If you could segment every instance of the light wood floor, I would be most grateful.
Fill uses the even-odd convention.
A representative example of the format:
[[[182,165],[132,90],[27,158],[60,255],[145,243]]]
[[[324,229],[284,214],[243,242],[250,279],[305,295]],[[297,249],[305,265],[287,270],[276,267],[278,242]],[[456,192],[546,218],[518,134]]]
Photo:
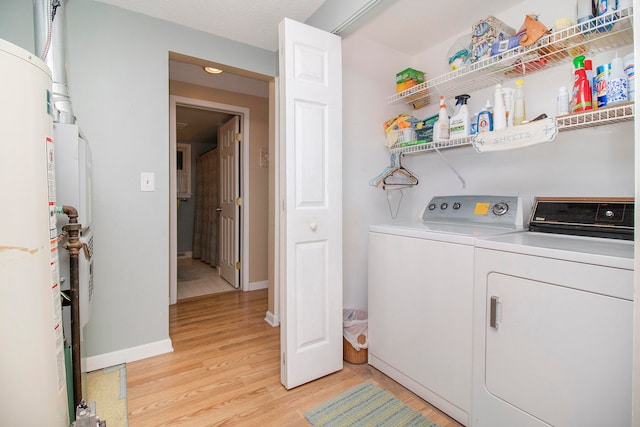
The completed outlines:
[[[273,328],[264,321],[267,308],[267,289],[249,292],[234,292],[202,296],[183,300],[170,307],[170,334],[174,348],[174,352],[126,364],[128,417],[130,427],[153,426],[308,426],[304,412],[350,388],[369,379],[443,427],[460,425],[369,365],[356,365],[345,363],[343,370],[289,391],[280,384],[279,327]]]

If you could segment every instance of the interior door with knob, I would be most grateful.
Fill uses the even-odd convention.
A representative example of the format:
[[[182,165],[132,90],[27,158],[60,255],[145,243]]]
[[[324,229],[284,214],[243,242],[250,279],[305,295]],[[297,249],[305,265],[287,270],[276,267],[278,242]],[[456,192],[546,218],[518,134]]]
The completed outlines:
[[[218,145],[220,149],[220,203],[220,228],[219,232],[220,276],[237,289],[240,285],[239,275],[240,271],[239,258],[239,214],[240,210],[239,177],[238,153],[240,144],[239,117],[235,116],[218,130]]]
[[[282,309],[281,338],[281,381],[286,388],[291,388],[342,369],[342,156],[341,39],[337,36],[285,18],[279,26],[280,46],[280,162],[281,183],[279,203],[282,235],[280,275],[282,279],[281,305]]]

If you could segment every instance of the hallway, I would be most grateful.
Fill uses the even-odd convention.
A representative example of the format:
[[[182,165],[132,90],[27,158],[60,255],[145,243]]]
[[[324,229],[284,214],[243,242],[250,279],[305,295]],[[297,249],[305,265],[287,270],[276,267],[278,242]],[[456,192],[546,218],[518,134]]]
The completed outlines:
[[[177,262],[177,300],[205,295],[239,290],[233,287],[219,275],[217,269],[197,259],[187,258],[179,258]]]

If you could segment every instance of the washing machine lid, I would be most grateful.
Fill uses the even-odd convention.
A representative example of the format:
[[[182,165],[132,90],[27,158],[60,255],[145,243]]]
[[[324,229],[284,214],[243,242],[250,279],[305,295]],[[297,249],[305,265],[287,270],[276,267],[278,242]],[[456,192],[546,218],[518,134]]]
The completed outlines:
[[[634,243],[631,241],[603,238],[542,233],[538,232],[524,232],[497,236],[491,236],[480,238],[476,241],[476,247],[549,258],[634,270]]]
[[[370,226],[370,231],[389,234],[448,242],[461,244],[474,245],[477,238],[495,236],[507,233],[523,232],[510,227],[491,227],[474,224],[453,224],[438,222],[397,222],[397,223],[374,225]]]

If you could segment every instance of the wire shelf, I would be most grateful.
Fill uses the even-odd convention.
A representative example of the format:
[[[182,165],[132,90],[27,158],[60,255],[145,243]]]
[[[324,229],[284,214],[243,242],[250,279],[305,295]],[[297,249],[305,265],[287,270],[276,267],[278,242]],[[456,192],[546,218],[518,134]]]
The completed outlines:
[[[438,100],[440,95],[450,99],[458,94],[483,89],[512,78],[548,69],[557,65],[569,62],[577,55],[590,55],[633,44],[633,8],[627,8],[604,15],[544,36],[536,44],[525,47],[521,46],[506,52],[469,64],[466,68],[456,70],[432,79],[391,96],[387,100],[387,104],[405,103],[410,104],[415,102],[428,103],[432,100]]]
[[[555,120],[559,131],[573,130],[597,126],[630,121],[634,119],[635,105],[631,102],[614,106],[556,117]],[[399,142],[390,148],[390,152],[395,153],[410,154],[416,154],[438,150],[470,145],[472,144],[474,136],[469,137],[435,142],[421,143],[417,143],[414,145],[402,146],[408,142]]]
[[[403,146],[398,143],[391,147],[390,151],[391,153],[414,154],[431,151],[434,151],[438,149],[448,149],[472,144],[473,137],[466,137],[464,138],[445,140],[434,142],[420,143],[415,145]]]
[[[633,120],[634,116],[634,103],[625,103],[615,106],[602,108],[569,115],[556,117],[556,121],[559,131],[571,130],[608,124],[624,122]]]

